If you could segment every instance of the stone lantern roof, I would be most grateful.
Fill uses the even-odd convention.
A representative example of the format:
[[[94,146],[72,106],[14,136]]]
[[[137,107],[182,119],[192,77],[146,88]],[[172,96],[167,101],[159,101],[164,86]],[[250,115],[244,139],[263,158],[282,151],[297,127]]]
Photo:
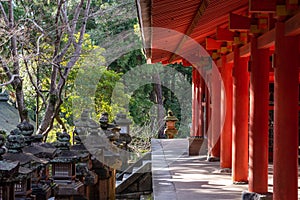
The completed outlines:
[[[122,113],[118,113],[116,116],[115,121],[114,119],[115,124],[119,125],[128,124],[132,124],[132,121],[129,119],[128,119],[126,114]]]
[[[49,161],[45,159],[39,158],[30,153],[23,152],[23,148],[31,143],[31,139],[30,139],[33,132],[33,126],[31,125],[27,122],[23,122],[17,126],[18,128],[11,131],[7,138],[6,146],[8,150],[8,152],[3,155],[3,159],[4,159],[12,161],[18,161],[22,167],[26,167],[32,169],[30,170],[34,170],[39,166],[47,164]]]
[[[3,134],[5,134],[5,131],[0,131],[0,179],[1,183],[8,182],[10,182],[10,178],[11,179],[18,173],[19,169],[19,162],[17,161],[13,161],[3,160],[3,154],[5,154],[5,149],[3,146],[5,142],[5,139]]]
[[[16,161],[13,162],[9,161],[0,160],[0,179],[1,183],[8,181],[18,173],[19,169],[19,163]]]
[[[56,135],[58,141],[54,144],[59,150],[56,157],[50,161],[52,162],[50,163],[73,163],[81,161],[82,159],[86,159],[88,157],[88,153],[85,153],[85,154],[75,151],[70,150],[70,136],[68,133],[64,132],[62,133],[58,132]]]
[[[28,122],[26,121],[24,121],[17,126],[17,127],[20,132],[21,135],[23,135],[25,144],[23,148],[22,147],[22,152],[31,154],[40,158],[50,158],[50,159],[54,157],[56,152],[56,148],[55,147],[51,148],[49,148],[42,146],[42,143],[40,142],[42,138],[42,135],[37,135],[33,136],[34,128],[34,126]],[[17,130],[13,131],[16,132],[16,131]]]
[[[173,112],[170,110],[168,110],[168,115],[163,119],[166,121],[178,121],[178,118],[174,116]]]

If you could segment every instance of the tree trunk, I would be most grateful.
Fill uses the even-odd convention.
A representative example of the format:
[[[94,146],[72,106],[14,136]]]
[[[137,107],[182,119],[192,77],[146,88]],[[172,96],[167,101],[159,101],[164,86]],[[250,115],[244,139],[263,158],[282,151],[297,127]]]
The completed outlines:
[[[25,108],[24,97],[22,81],[20,77],[17,78],[16,77],[12,84],[15,90],[16,96],[16,101],[20,119],[21,123],[24,120],[28,120],[28,116],[27,112]],[[15,75],[19,75],[19,68],[20,70],[19,62],[18,49],[17,44],[17,40],[15,35],[12,35],[11,40],[11,51],[13,59],[13,74]],[[9,3],[9,17],[8,22],[9,20],[9,26],[10,32],[13,32],[14,28],[14,19],[13,4],[12,0],[10,0]]]
[[[13,81],[13,86],[15,90],[16,98],[16,102],[19,115],[20,119],[20,122],[25,121],[23,120],[29,121],[28,114],[28,112],[25,106],[24,97],[23,89],[22,84],[22,80],[20,78],[16,78],[14,82]]]
[[[85,0],[81,0],[76,8],[73,20],[65,25],[68,30],[68,41],[64,47],[60,47],[61,36],[62,38],[64,34],[60,34],[60,29],[61,27],[58,22],[60,18],[60,11],[66,15],[65,7],[61,3],[59,7],[63,10],[57,10],[56,25],[56,32],[55,51],[53,57],[53,61],[51,79],[50,90],[50,94],[44,117],[38,129],[37,134],[44,134],[44,141],[46,141],[48,133],[52,129],[55,116],[57,116],[59,112],[60,107],[63,102],[62,97],[62,92],[65,85],[66,80],[72,68],[80,57],[82,46],[84,34],[86,29],[86,25],[88,18],[89,11],[90,5],[90,0],[87,0],[85,7],[83,4]],[[62,60],[67,53],[71,46],[72,44],[75,49],[71,56],[69,61],[63,72],[62,71],[60,64]],[[79,30],[74,29],[79,22],[81,23],[80,33],[79,35],[78,42],[75,42],[74,34]],[[78,18],[82,10],[84,12],[83,21],[78,21]],[[69,19],[64,19],[66,23]],[[59,53],[59,48],[61,50]],[[59,81],[58,79],[59,74]]]
[[[157,114],[158,132],[158,138],[164,138],[164,133],[163,135],[164,129],[164,116],[163,101],[162,88],[161,83],[160,76],[161,75],[157,74],[153,76],[155,84],[154,86],[154,90],[156,95],[156,102],[158,105]]]

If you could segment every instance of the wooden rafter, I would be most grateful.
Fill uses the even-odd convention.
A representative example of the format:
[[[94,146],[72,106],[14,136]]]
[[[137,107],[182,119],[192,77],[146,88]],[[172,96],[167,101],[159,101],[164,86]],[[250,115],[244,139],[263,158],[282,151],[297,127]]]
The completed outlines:
[[[197,25],[201,17],[205,11],[209,3],[209,0],[203,0],[200,4],[199,8],[198,8],[196,13],[191,23],[185,33],[185,34],[178,44],[174,52],[170,58],[169,61],[170,64],[173,61],[176,56],[176,53],[179,52],[182,46],[186,40],[188,35],[189,37],[190,35],[194,29]]]

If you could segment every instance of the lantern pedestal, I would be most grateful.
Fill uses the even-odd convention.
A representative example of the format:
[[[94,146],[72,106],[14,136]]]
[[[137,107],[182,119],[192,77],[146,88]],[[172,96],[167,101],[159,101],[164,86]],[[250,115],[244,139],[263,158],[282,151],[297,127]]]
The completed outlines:
[[[168,110],[168,114],[164,119],[166,122],[166,127],[164,131],[164,135],[166,135],[168,139],[173,139],[175,134],[179,133],[178,132],[178,131],[175,127],[175,123],[179,120],[172,114],[174,113],[170,110]]]
[[[192,156],[198,156],[200,154],[200,150],[202,146],[204,139],[203,137],[190,137],[189,139],[188,137],[189,143],[189,155]]]
[[[165,136],[166,134],[168,139],[173,139],[175,134],[179,133],[178,132],[178,130],[176,129],[165,129],[164,132]]]

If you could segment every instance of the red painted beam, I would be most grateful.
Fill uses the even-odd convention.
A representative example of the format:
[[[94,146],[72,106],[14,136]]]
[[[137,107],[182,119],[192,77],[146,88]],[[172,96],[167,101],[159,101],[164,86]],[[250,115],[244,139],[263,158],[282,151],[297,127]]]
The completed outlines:
[[[247,44],[241,47],[240,48],[240,57],[249,57],[250,55],[251,47],[250,43],[247,43]]]
[[[226,57],[227,63],[233,63],[234,61],[234,52],[229,53]]]
[[[251,19],[247,17],[231,13],[229,15],[229,30],[231,30],[236,31],[234,30],[240,31],[244,31],[249,30],[250,26]]]
[[[249,0],[249,12],[275,12],[276,10],[276,1],[272,0]]]
[[[300,21],[300,13],[298,13],[292,17],[287,21],[285,23],[285,36],[294,36],[300,34],[300,25],[299,27]]]
[[[286,5],[288,10],[296,10],[298,7],[298,0],[286,0]]]
[[[222,42],[217,41],[211,38],[206,38],[206,50],[216,50],[221,48]]]
[[[228,30],[228,29],[217,27],[216,33],[216,37],[218,41],[234,41],[234,33]]]
[[[275,45],[275,29],[273,29],[271,30],[259,37],[257,43],[258,41],[257,47],[258,45],[258,49],[267,48],[269,48]]]

